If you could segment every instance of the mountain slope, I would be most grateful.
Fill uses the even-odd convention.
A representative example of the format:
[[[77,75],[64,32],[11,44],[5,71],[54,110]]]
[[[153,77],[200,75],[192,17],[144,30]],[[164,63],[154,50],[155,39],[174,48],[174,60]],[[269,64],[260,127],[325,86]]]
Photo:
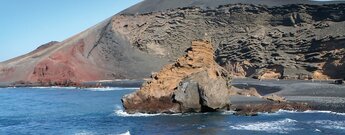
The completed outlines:
[[[186,2],[163,0],[146,0],[122,12],[79,34],[59,43],[53,42],[40,48],[26,55],[0,63],[0,81],[5,82],[21,81],[40,82],[55,82],[72,81],[76,82],[109,79],[139,79],[148,77],[151,73],[159,70],[164,64],[173,61],[189,47],[191,41],[195,39],[210,39],[218,50],[216,52],[217,61],[229,70],[233,71],[236,76],[245,77],[299,79],[312,78],[316,79],[339,78],[345,77],[344,65],[345,45],[345,5],[340,3],[322,6],[320,2],[298,1],[268,0],[258,2],[253,0],[235,0],[231,1],[219,0],[214,1],[200,0],[190,0]],[[248,4],[238,4],[239,2]]]
[[[41,47],[29,54],[0,63],[0,81],[12,82],[17,81],[44,82],[57,82],[72,81],[77,82],[107,79],[143,78],[144,77],[151,73],[151,70],[157,70],[161,67],[155,65],[155,63],[165,63],[165,61],[141,52],[136,49],[131,47],[126,39],[122,36],[111,30],[110,19],[107,20],[85,31],[62,42],[52,44],[48,46]]]
[[[207,8],[216,8],[221,5],[236,4],[240,4],[238,3],[245,4],[264,5],[269,7],[286,5],[291,4],[310,4],[314,5],[331,4],[342,3],[341,1],[337,1],[329,2],[331,1],[326,2],[303,0],[144,0],[136,5],[121,12],[121,14],[139,14],[152,12],[163,11],[163,10],[180,8],[189,7],[198,7],[206,9]]]

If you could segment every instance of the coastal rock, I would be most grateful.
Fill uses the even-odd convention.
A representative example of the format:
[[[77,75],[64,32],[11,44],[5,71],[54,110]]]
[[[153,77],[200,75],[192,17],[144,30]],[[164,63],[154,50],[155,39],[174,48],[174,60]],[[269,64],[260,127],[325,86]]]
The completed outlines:
[[[200,97],[199,92],[199,88],[198,83],[192,80],[188,81],[186,81],[180,84],[176,91],[175,90],[173,99],[180,103],[181,107],[181,111],[200,112],[201,110]]]
[[[193,102],[191,103],[198,103],[197,107],[202,110],[197,110],[194,112],[207,111],[214,111],[220,109],[226,109],[230,103],[229,101],[228,88],[228,87],[225,80],[223,79],[214,79],[210,78],[210,77],[206,71],[204,71],[193,74],[182,81],[182,88],[180,85],[177,90],[177,91],[174,92],[174,98],[181,106],[181,111],[184,112],[189,112],[189,108],[184,106],[189,105],[190,105],[190,101],[185,101],[189,99],[195,99],[191,101]],[[193,95],[181,99],[176,97],[183,97],[180,95],[190,95],[186,93],[190,91],[194,93],[194,98]],[[184,89],[185,87],[188,88],[194,88],[192,89]]]
[[[187,50],[187,54],[179,59],[174,63],[166,66],[158,73],[152,76],[152,78],[143,85],[140,90],[132,94],[126,95],[122,98],[123,105],[127,113],[143,112],[146,113],[162,113],[197,112],[216,111],[225,109],[229,109],[230,104],[228,91],[231,86],[228,82],[232,79],[231,78],[227,71],[217,64],[214,59],[214,50],[212,45],[208,41],[198,40],[192,42],[192,47]]]
[[[279,103],[271,102],[271,103],[253,104],[247,104],[235,105],[231,106],[231,109],[237,111],[233,114],[238,115],[250,116],[254,116],[258,115],[259,112],[264,112],[271,113],[276,112],[280,110],[284,110],[299,111],[305,111],[313,109],[307,104],[305,103],[287,103],[289,102]]]
[[[286,99],[283,97],[273,94],[263,97],[268,100],[280,103],[282,102],[286,102]]]
[[[247,90],[243,90],[239,91],[237,95],[251,96],[258,97],[262,97],[257,91],[255,88],[250,88]]]

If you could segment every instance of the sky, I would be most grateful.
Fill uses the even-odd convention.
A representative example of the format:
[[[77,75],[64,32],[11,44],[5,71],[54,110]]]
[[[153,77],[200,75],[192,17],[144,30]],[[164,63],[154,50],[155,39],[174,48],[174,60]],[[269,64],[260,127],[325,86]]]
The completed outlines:
[[[34,50],[41,45],[53,41],[62,41],[94,25],[131,6],[141,1],[142,0],[0,0],[0,62],[22,55]]]

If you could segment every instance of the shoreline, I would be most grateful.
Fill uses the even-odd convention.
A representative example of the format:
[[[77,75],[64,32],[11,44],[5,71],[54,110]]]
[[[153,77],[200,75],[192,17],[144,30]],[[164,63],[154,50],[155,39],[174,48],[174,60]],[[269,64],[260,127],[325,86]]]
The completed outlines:
[[[76,83],[72,82],[64,84],[58,85],[49,85],[49,83],[41,83],[37,82],[33,83],[27,82],[0,82],[0,88],[13,87],[35,87],[56,86],[64,87],[79,86],[100,87],[104,86],[105,87],[139,87],[147,80],[143,79],[120,79],[116,80],[105,80],[91,81]],[[232,81],[232,85],[238,88],[245,89],[251,87],[258,88],[256,87],[261,87],[260,89],[264,88],[262,89],[266,90],[261,92],[267,93],[271,93],[270,90],[277,91],[279,91],[283,88],[278,84],[296,83],[304,83],[325,84],[331,84],[341,86],[345,86],[344,84],[342,85],[335,84],[333,83],[337,80],[336,79],[326,80],[295,80],[293,79],[289,80],[269,79],[265,80],[261,80],[249,78],[234,78]]]
[[[137,80],[130,80],[126,79],[124,80],[107,80],[93,81],[77,83],[73,83],[57,85],[52,85],[41,83],[20,83],[0,82],[0,88],[17,87],[56,87],[54,86],[61,87],[69,87],[88,88],[94,88],[113,87],[139,87],[146,81],[144,80],[135,79]]]
[[[306,80],[266,80],[244,79],[233,79],[232,84],[234,87],[244,89],[255,88],[260,95],[265,96],[272,94],[275,94],[286,98],[287,102],[298,105],[294,103],[303,104],[307,103],[309,107],[301,108],[302,112],[309,109],[313,110],[330,111],[334,112],[345,113],[345,85],[331,84],[335,81],[331,80],[322,80],[318,81]],[[268,101],[260,98],[255,97],[239,96],[232,96],[230,99],[233,107],[241,108],[245,110],[251,107],[255,109],[252,110],[258,109],[256,113],[261,112],[267,112],[278,111],[276,107],[284,107],[273,103],[272,101]],[[127,88],[134,87],[140,87],[146,80],[108,80],[104,81],[99,81],[85,82],[73,87],[84,88],[92,88],[115,87],[123,87]],[[21,84],[5,83],[0,83],[0,88],[15,87],[41,87],[43,85],[35,84]],[[45,85],[42,87],[52,87],[48,85]],[[289,108],[285,106],[285,108]]]

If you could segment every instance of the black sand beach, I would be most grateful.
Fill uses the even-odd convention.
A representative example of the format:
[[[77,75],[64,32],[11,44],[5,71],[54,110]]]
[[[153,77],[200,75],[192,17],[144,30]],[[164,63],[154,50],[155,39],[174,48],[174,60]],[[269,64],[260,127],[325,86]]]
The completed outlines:
[[[261,80],[245,79],[234,79],[232,84],[236,87],[241,88],[247,88],[247,89],[251,87],[256,88],[258,92],[264,96],[270,95],[271,94],[275,94],[279,96],[285,97],[287,101],[292,102],[300,102],[307,103],[312,109],[317,110],[325,110],[337,112],[345,112],[345,85],[341,85],[331,84],[333,81],[294,80],[265,80],[259,81]],[[231,99],[232,104],[238,105],[243,104],[269,104],[270,101],[265,100],[255,97],[237,96],[233,96]]]

